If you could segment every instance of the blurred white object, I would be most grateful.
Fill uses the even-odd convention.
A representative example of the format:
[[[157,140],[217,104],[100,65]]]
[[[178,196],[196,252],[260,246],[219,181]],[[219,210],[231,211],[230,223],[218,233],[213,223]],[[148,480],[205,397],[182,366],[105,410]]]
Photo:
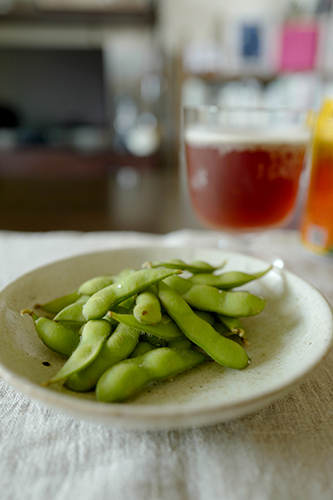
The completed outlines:
[[[220,44],[213,40],[194,40],[186,45],[183,52],[183,69],[184,73],[190,73],[195,75],[206,74],[219,74],[227,69],[227,61],[222,44]]]
[[[314,108],[320,86],[320,79],[318,74],[314,72],[301,72],[299,73],[294,73],[281,75],[275,80],[267,84],[265,95],[265,106],[270,107],[283,106],[295,108]]]
[[[223,85],[218,95],[217,104],[221,106],[229,106],[234,107],[238,106],[247,107],[257,107],[263,104],[263,96],[264,90],[262,85],[257,79],[250,79],[246,80],[229,82]]]
[[[161,139],[156,118],[152,113],[143,113],[139,117],[135,126],[129,130],[125,136],[125,143],[128,150],[133,154],[137,156],[148,156],[154,154],[159,148]]]
[[[314,103],[317,87],[319,83],[319,76],[314,72],[307,72],[303,73],[297,73],[289,75],[285,75],[281,80],[284,86],[286,95],[286,105],[289,106],[303,108],[311,108]]]
[[[286,106],[286,99],[284,87],[283,82],[278,78],[268,83],[265,90],[264,101],[264,105],[267,107],[275,107]]]
[[[110,133],[106,130],[95,127],[89,126],[82,126],[74,129],[71,134],[71,145],[75,148],[81,151],[88,152],[106,150],[104,149],[110,148],[111,140]]]

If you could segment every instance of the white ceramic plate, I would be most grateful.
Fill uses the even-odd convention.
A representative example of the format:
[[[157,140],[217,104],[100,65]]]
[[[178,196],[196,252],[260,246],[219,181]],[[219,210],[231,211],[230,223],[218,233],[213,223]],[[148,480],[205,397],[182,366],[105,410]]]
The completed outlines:
[[[251,345],[247,349],[252,363],[244,370],[240,371],[224,368],[215,363],[208,362],[171,380],[150,386],[130,403],[110,404],[96,402],[94,393],[84,394],[74,393],[57,384],[46,389],[40,385],[57,372],[66,359],[46,348],[37,336],[31,317],[19,315],[22,308],[32,308],[35,303],[45,302],[75,289],[85,280],[96,275],[116,272],[127,267],[139,268],[144,261],[179,258],[189,261],[195,259],[203,259],[213,264],[218,264],[226,258],[228,262],[225,269],[234,269],[252,272],[266,268],[267,263],[245,255],[204,249],[156,247],[125,248],[74,257],[39,268],[13,282],[0,293],[0,375],[13,386],[30,397],[52,408],[78,417],[113,425],[149,429],[165,429],[212,424],[238,417],[263,407],[292,389],[314,370],[327,354],[332,344],[332,311],[324,297],[311,285],[289,272],[277,270],[270,271],[265,277],[249,284],[244,288],[267,299],[266,309],[256,317],[244,319]],[[42,362],[48,362],[51,366],[45,366]]]

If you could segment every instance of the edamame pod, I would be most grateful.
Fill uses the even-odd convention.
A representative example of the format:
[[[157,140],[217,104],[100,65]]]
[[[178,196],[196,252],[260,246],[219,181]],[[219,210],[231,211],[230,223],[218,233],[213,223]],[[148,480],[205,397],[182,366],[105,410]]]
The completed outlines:
[[[192,347],[192,343],[188,338],[184,336],[185,337],[174,339],[168,342],[168,347],[172,347],[180,349],[189,349]]]
[[[219,322],[220,321],[215,321],[212,326],[213,326],[216,331],[221,335],[225,337],[229,337],[233,334],[232,333],[229,328],[225,325]]]
[[[143,266],[154,268],[163,267],[173,269],[179,269],[184,271],[188,271],[194,274],[199,273],[211,273],[221,268],[225,265],[225,261],[216,267],[212,266],[206,262],[197,260],[192,262],[188,264],[182,260],[178,259],[173,259],[166,261],[162,261],[146,262]]]
[[[233,334],[227,338],[237,343],[242,346],[245,342],[246,345],[248,345],[248,342],[244,339],[242,338],[238,335]]]
[[[166,347],[168,344],[168,342],[164,339],[155,335],[141,331],[140,337],[140,341],[144,341],[156,347]]]
[[[111,325],[108,321],[102,320],[91,320],[83,326],[81,333],[81,339],[79,344],[71,356],[55,376],[48,382],[44,384],[46,386],[56,382],[60,382],[77,372],[83,369],[95,360],[101,350],[104,343],[110,334],[111,332]]]
[[[125,360],[115,365],[104,373],[97,382],[96,389],[96,396],[99,401],[106,402],[120,402],[136,396],[147,384],[165,379],[176,375],[209,359],[205,354],[192,350],[184,350],[166,347],[152,350],[139,357]]]
[[[145,341],[139,341],[133,351],[129,357],[130,358],[134,358],[142,355],[154,349],[158,348],[158,346],[157,346]]]
[[[82,313],[83,307],[89,298],[89,295],[81,295],[76,302],[69,305],[60,311],[54,318],[54,322],[61,321],[72,321],[85,324],[86,320]]]
[[[241,286],[249,282],[259,278],[263,276],[269,272],[273,268],[271,266],[263,271],[252,274],[234,271],[224,273],[219,275],[215,275],[208,273],[197,274],[188,279],[195,284],[202,284],[206,285],[213,286],[220,289],[229,289]]]
[[[56,314],[66,307],[67,306],[75,302],[80,298],[80,294],[76,291],[73,292],[57,298],[46,303],[42,304],[36,304],[34,307],[38,309],[42,309],[45,312],[52,314]]]
[[[221,314],[217,314],[217,318],[218,318],[220,322],[228,328],[232,334],[239,335],[240,337],[244,337],[245,333],[244,328],[239,318],[235,318],[230,316],[226,316]]]
[[[67,378],[64,385],[71,390],[79,392],[86,392],[94,389],[99,378],[107,369],[125,359],[131,354],[137,345],[140,333],[137,329],[131,328],[125,325],[118,324],[118,326],[104,344],[99,354],[95,360],[84,369]]]
[[[211,325],[213,325],[215,320],[213,315],[210,313],[209,312],[196,309],[192,309],[195,313],[197,315],[202,319],[206,321]]]
[[[159,299],[167,312],[174,320],[187,338],[200,347],[218,363],[229,368],[242,369],[248,365],[249,359],[245,350],[239,345],[231,340],[222,336],[208,323],[197,316],[186,301],[174,290],[162,281],[157,286]]]
[[[236,317],[247,317],[257,315],[264,309],[266,302],[265,300],[250,293],[245,291],[224,291],[211,286],[205,285],[193,284],[188,280],[175,276],[164,280],[168,285],[183,297],[183,298],[191,307],[202,310],[219,313],[229,316]]]
[[[77,332],[81,332],[80,331],[83,325],[82,323],[74,321],[58,321],[55,323],[60,324],[68,328]]]
[[[106,314],[119,322],[153,335],[155,335],[166,340],[171,340],[175,338],[183,337],[183,334],[175,322],[170,319],[170,321],[166,323],[162,322],[153,325],[140,323],[133,315],[129,314],[120,314],[110,311]]]
[[[134,295],[129,297],[120,303],[119,303],[118,307],[127,310],[131,309],[133,306],[135,301],[135,297]]]
[[[81,284],[78,290],[78,292],[82,295],[86,295],[90,296],[97,292],[98,291],[108,286],[116,281],[116,277],[112,275],[101,275],[103,276],[98,276],[90,279]]]
[[[137,270],[136,269],[130,268],[125,268],[121,270],[116,277],[117,278],[116,281],[120,281],[118,280],[133,273]]]
[[[23,309],[20,314],[29,314],[33,319],[36,331],[39,337],[46,346],[53,351],[68,357],[70,356],[77,347],[80,340],[80,336],[78,332],[64,326],[64,325],[56,323],[50,319],[44,317],[40,317],[32,311],[28,309]]]
[[[160,303],[158,299],[154,293],[149,289],[144,291],[137,295],[136,304],[133,310],[133,314],[137,321],[141,323],[148,324],[156,324],[160,322],[162,318],[161,308]]]
[[[143,269],[134,272],[126,276],[113,284],[108,286],[91,296],[84,306],[83,309],[83,315],[87,320],[94,319],[98,319],[104,316],[112,308],[128,298],[139,293],[155,283],[178,272],[169,270],[163,269]]]

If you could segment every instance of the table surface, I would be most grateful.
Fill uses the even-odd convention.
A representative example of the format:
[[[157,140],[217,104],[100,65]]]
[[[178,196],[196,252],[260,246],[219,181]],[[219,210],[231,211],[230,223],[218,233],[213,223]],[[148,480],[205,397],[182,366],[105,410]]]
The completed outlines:
[[[97,499],[139,500],[236,499],[331,500],[333,496],[333,355],[332,352],[315,372],[295,390],[267,407],[244,417],[214,426],[181,430],[145,432],[120,429],[76,419],[49,409],[19,393],[5,382],[0,380],[0,457],[0,488],[2,500],[25,499]],[[216,247],[221,236],[218,232],[184,230],[161,235],[127,232],[94,232],[88,233],[70,232],[24,233],[0,231],[1,288],[27,271],[56,260],[83,253],[120,247],[162,243],[169,246],[186,245],[201,247]],[[312,254],[302,247],[297,231],[285,230],[259,234],[252,240],[252,250],[259,253],[274,254],[284,259],[286,268],[303,278],[319,289],[329,302],[333,305],[333,258]]]

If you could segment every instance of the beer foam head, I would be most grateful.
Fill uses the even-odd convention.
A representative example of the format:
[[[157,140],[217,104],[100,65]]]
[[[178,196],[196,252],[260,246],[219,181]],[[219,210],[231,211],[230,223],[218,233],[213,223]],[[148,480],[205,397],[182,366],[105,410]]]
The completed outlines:
[[[190,145],[194,147],[218,147],[230,145],[256,146],[265,145],[306,145],[311,138],[311,134],[308,128],[301,126],[294,126],[290,125],[273,127],[247,129],[245,128],[229,128],[225,127],[221,128],[211,128],[200,125],[194,125],[187,128],[184,133],[185,141]]]

